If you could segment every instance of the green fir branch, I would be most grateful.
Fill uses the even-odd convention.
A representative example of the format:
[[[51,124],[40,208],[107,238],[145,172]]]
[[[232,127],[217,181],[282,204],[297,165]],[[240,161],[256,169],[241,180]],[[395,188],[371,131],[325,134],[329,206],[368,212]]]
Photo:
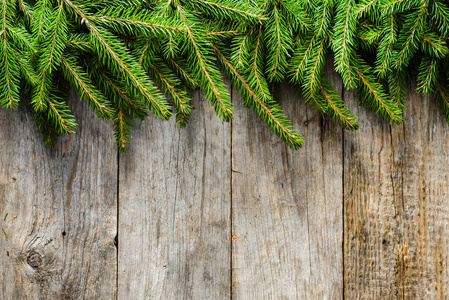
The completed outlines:
[[[448,78],[449,66],[449,5],[443,0],[200,0],[116,0],[0,0],[0,105],[5,108],[16,108],[22,98],[33,107],[33,116],[46,145],[54,145],[58,135],[74,132],[76,123],[66,101],[71,85],[100,117],[111,120],[118,149],[124,153],[130,141],[133,118],[143,120],[151,112],[163,119],[169,119],[175,111],[179,127],[186,127],[192,110],[192,98],[197,89],[201,90],[220,118],[230,122],[234,113],[229,90],[218,64],[241,95],[244,106],[253,108],[268,127],[293,149],[301,147],[304,141],[281,109],[278,100],[279,88],[286,79],[299,86],[307,103],[322,113],[327,113],[345,129],[358,129],[357,117],[346,107],[328,78],[323,74],[326,57],[333,57],[334,68],[341,76],[345,88],[357,90],[359,103],[384,116],[392,123],[401,123],[410,81],[417,81],[419,92],[433,95],[449,122]],[[167,102],[173,101],[173,109]]]

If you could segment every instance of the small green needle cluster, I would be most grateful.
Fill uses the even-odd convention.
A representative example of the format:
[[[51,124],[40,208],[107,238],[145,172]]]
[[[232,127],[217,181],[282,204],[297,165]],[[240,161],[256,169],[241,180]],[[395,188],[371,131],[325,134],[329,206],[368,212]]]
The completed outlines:
[[[30,104],[36,122],[43,134],[45,144],[52,145],[59,135],[73,132],[77,124],[67,104],[67,94],[72,86],[100,117],[113,121],[117,147],[123,152],[130,141],[131,119],[145,119],[151,112],[162,119],[169,119],[174,112],[178,127],[185,127],[189,122],[193,92],[199,88],[222,120],[230,122],[234,113],[233,104],[223,79],[225,73],[242,96],[244,106],[253,109],[268,126],[294,150],[305,143],[277,103],[278,86],[287,80],[298,86],[309,104],[323,114],[328,113],[345,129],[358,129],[356,117],[347,107],[323,71],[326,58],[332,55],[336,71],[341,75],[345,88],[357,90],[359,103],[384,116],[392,123],[401,123],[408,80],[412,74],[417,74],[419,90],[425,93],[432,93],[449,122],[449,92],[448,83],[449,59],[446,41],[449,37],[449,5],[442,0],[116,0],[0,0],[0,103],[5,108],[17,108],[20,98]]]

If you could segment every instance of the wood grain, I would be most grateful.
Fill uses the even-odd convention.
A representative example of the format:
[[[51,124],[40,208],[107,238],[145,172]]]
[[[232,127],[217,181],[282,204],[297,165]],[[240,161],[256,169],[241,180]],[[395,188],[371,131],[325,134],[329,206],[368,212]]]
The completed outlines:
[[[115,243],[115,239],[117,235],[117,152],[111,123],[97,118],[86,103],[81,102],[75,93],[70,98],[75,115],[80,123],[76,134],[62,139],[60,145],[60,155],[62,155],[62,180],[61,197],[63,201],[64,217],[64,229],[65,235],[63,244],[64,258],[62,269],[63,294],[73,299],[115,299],[117,292],[117,249]]]
[[[399,232],[400,212],[401,206],[399,201],[395,201],[395,197],[399,190],[393,191],[397,186],[392,175],[393,162],[392,147],[390,127],[387,121],[357,105],[354,92],[345,92],[345,101],[354,113],[359,116],[360,128],[355,132],[345,132],[344,167],[344,191],[345,195],[344,210],[344,246],[345,298],[350,299],[395,299],[400,296],[401,280],[397,271],[398,262],[396,251],[401,239]]]
[[[233,243],[232,251],[233,283],[233,299],[337,299],[342,297],[342,149],[342,131],[334,122],[313,111],[291,87],[284,86],[281,90],[280,98],[282,107],[295,122],[295,126],[307,141],[303,149],[293,152],[269,130],[265,124],[257,118],[254,112],[242,108],[238,109],[233,123],[232,166],[233,170],[232,179],[232,233],[239,237]],[[236,107],[241,107],[241,98],[234,91],[233,98]],[[328,72],[334,79],[338,88],[341,89],[340,82],[333,77],[334,73]]]
[[[447,125],[435,103],[430,97],[420,95],[415,92],[416,84],[409,84],[410,92],[407,98],[404,125],[389,127],[385,121],[361,108],[352,107],[363,120],[359,131],[355,133],[345,134],[345,224],[344,228],[345,294],[347,299],[445,299],[448,295],[448,201],[449,189],[447,176],[449,169],[449,135]],[[355,102],[352,94],[346,94],[349,99]]]
[[[36,299],[89,298],[114,299],[116,292],[116,250],[114,243],[116,231],[116,153],[109,124],[94,118],[88,106],[80,102],[78,96],[71,94],[71,102],[75,114],[81,122],[76,134],[57,143],[54,149],[45,148],[41,141],[41,136],[32,120],[30,112],[22,105],[18,112],[0,110],[0,141],[2,152],[0,172],[0,203],[1,225],[8,237],[2,233],[0,240],[0,299]]]
[[[163,122],[155,118],[150,118],[142,123],[136,123],[133,132],[133,142],[127,154],[120,157],[119,227],[119,299],[223,299],[229,297],[230,287],[230,178],[231,128],[229,123],[223,123],[215,114],[210,104],[198,93],[194,102],[195,109],[189,126],[185,129],[178,129],[174,120]]]
[[[290,86],[281,88],[281,105],[306,139],[304,148],[294,152],[287,148],[252,111],[241,107],[241,98],[234,90],[232,94],[237,113],[232,124],[222,123],[198,91],[193,116],[188,128],[179,130],[174,121],[163,122],[155,118],[135,123],[130,151],[118,158],[110,123],[98,120],[87,105],[72,94],[69,101],[80,124],[75,135],[60,139],[53,150],[46,148],[27,108],[22,105],[17,112],[0,110],[0,279],[0,299],[229,299],[438,299],[449,297],[449,202],[449,128],[434,100],[416,93],[416,85],[410,83],[404,125],[390,127],[384,119],[358,106],[353,92],[344,92],[345,101],[359,117],[360,129],[356,132],[343,131],[331,120],[313,111]],[[328,65],[327,72],[341,93],[341,82]],[[118,249],[114,246],[118,230]]]
[[[402,245],[397,254],[402,256],[402,268],[404,284],[404,298],[429,299],[447,299],[449,295],[449,270],[448,266],[449,244],[449,183],[448,179],[449,169],[449,128],[441,112],[433,99],[415,93],[411,93],[403,131],[399,130],[393,132],[393,140],[402,133],[405,146],[403,155],[397,161],[402,170],[401,176],[403,188],[401,192],[404,214],[402,226],[404,236]],[[409,90],[416,91],[416,85],[410,83]]]

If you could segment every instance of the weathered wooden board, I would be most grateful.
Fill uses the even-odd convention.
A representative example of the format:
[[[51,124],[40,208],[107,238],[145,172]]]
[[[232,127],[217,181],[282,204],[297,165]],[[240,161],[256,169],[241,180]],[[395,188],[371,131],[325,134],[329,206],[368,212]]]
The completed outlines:
[[[438,107],[433,99],[411,92],[408,108],[406,112],[406,121],[402,131],[397,128],[393,131],[393,144],[395,149],[402,147],[403,151],[400,157],[395,156],[395,163],[401,171],[402,186],[401,197],[404,212],[402,220],[403,240],[398,252],[403,262],[401,266],[404,291],[404,299],[447,299],[449,295],[449,270],[448,266],[449,248],[449,128]],[[410,85],[410,90],[415,90],[417,85]],[[404,146],[397,144],[403,141]]]
[[[115,243],[117,232],[117,153],[111,123],[107,121],[102,121],[97,118],[86,103],[82,105],[74,93],[71,97],[75,114],[80,121],[80,125],[75,135],[67,137],[61,141],[62,169],[62,183],[61,196],[64,212],[64,228],[65,234],[63,246],[64,257],[62,277],[64,295],[68,295],[73,299],[115,299],[117,291],[116,285],[117,271],[117,249]]]
[[[41,136],[32,120],[30,112],[23,107],[17,112],[0,110],[0,147],[2,151],[0,162],[0,223],[6,234],[0,235],[0,299],[59,299],[63,298],[110,299],[116,298],[116,251],[113,240],[116,235],[116,187],[117,181],[116,152],[109,124],[94,117],[88,106],[80,102],[76,95],[71,95],[74,112],[81,122],[75,135],[64,138],[56,144],[54,149],[48,149],[42,145]]]
[[[448,272],[449,234],[448,230],[449,212],[449,187],[448,183],[449,163],[449,128],[432,98],[422,96],[416,93],[416,85],[411,84],[405,112],[405,121],[403,125],[389,127],[385,121],[361,108],[351,106],[361,118],[361,129],[354,133],[345,133],[344,186],[345,201],[344,228],[344,245],[345,295],[347,299],[444,299],[448,297],[449,279]],[[346,94],[354,103],[353,94]]]
[[[345,99],[352,111],[359,116],[360,128],[355,132],[344,132],[345,139],[344,160],[344,247],[345,299],[394,299],[400,296],[398,277],[396,270],[397,262],[396,250],[400,243],[398,206],[400,202],[395,201],[393,190],[395,186],[391,171],[393,167],[391,132],[387,121],[357,106],[354,92],[345,92]]]
[[[332,121],[313,111],[291,87],[283,87],[280,95],[282,107],[295,122],[295,126],[306,139],[306,145],[299,151],[292,151],[272,133],[253,111],[239,108],[233,122],[232,150],[232,231],[236,236],[232,248],[233,299],[339,299],[342,295],[342,130]],[[234,91],[235,107],[241,107],[240,97]],[[341,88],[338,79],[334,79],[338,88]]]
[[[356,132],[343,131],[330,119],[312,111],[290,86],[281,88],[281,104],[307,141],[304,148],[295,152],[290,150],[258,119],[253,111],[242,108],[240,95],[232,91],[237,114],[232,124],[221,123],[210,106],[198,95],[194,104],[197,108],[187,129],[178,129],[174,121],[164,122],[152,117],[142,123],[136,122],[132,144],[127,154],[118,157],[110,124],[97,119],[86,105],[72,95],[71,105],[80,122],[76,135],[62,138],[53,149],[46,149],[27,109],[23,106],[16,112],[0,110],[0,253],[0,299],[234,299],[446,299],[449,294],[449,184],[449,128],[433,100],[413,92],[409,93],[404,125],[390,127],[385,120],[357,106],[352,92],[345,92],[345,101],[360,118],[360,130]],[[334,73],[328,72],[341,92],[341,83]],[[114,244],[118,232],[118,247]]]
[[[223,299],[229,297],[230,289],[230,247],[231,237],[230,230],[231,128],[229,123],[223,123],[215,114],[211,106],[198,94],[194,102],[195,108],[188,129],[178,129],[174,121],[163,122],[155,118],[150,118],[142,123],[136,123],[133,132],[133,142],[127,154],[120,157],[119,222],[119,299]]]

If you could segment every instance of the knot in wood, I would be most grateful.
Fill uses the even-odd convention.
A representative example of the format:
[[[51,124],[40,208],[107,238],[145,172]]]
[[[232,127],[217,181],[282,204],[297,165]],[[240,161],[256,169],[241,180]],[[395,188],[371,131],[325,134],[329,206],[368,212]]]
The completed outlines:
[[[27,262],[31,267],[36,268],[40,267],[42,265],[43,261],[42,256],[38,253],[36,251],[32,251],[28,254],[27,261]]]

